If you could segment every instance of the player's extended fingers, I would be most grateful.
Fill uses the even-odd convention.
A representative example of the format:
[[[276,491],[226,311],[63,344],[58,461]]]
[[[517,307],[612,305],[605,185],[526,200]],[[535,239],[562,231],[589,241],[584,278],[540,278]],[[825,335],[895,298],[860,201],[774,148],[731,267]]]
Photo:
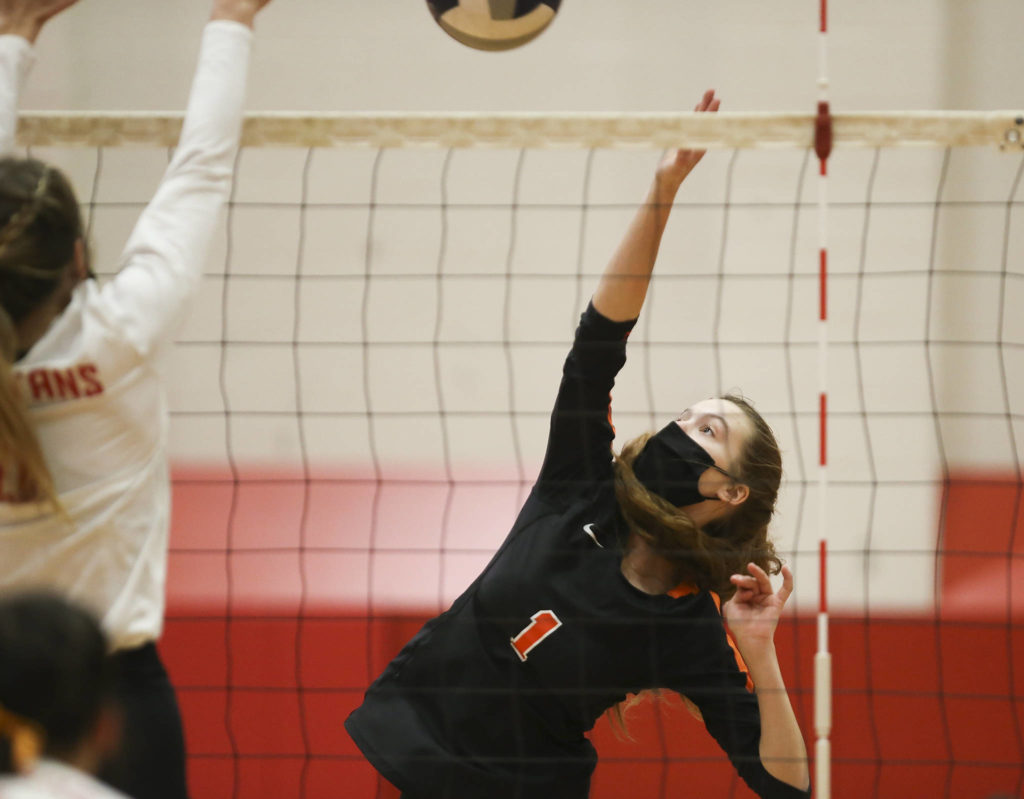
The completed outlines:
[[[773,590],[770,579],[765,571],[754,562],[748,563],[747,569],[751,576],[756,580],[758,588],[762,593],[768,594],[772,594]]]
[[[756,590],[758,586],[756,578],[749,575],[735,574],[730,577],[730,581],[737,586],[749,590]]]
[[[737,589],[735,596],[742,601],[748,601],[753,596],[759,593],[759,587],[755,578],[749,575],[737,574],[730,575],[730,581]]]
[[[793,592],[794,584],[793,574],[787,565],[783,565],[781,571],[783,578],[783,583],[778,592],[777,592],[779,600],[784,604]]]

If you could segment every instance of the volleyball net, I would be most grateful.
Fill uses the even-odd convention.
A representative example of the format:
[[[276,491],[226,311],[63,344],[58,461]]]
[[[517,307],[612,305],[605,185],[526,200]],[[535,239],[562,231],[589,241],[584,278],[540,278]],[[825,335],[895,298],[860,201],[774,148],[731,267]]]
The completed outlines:
[[[773,534],[780,552],[796,571],[796,591],[777,639],[786,677],[807,742],[813,741],[813,665],[819,596],[819,537],[828,540],[833,796],[1018,796],[1024,784],[1024,536],[1021,525],[1024,400],[1024,120],[1013,114],[866,114],[835,117],[827,189],[828,283],[822,291],[818,168],[811,115],[616,115],[250,117],[229,206],[192,316],[172,354],[169,382],[175,498],[164,652],[184,710],[195,796],[329,796],[373,797],[377,780],[340,725],[365,688],[424,620],[442,610],[471,582],[507,533],[540,465],[553,396],[576,321],[649,182],[663,147],[693,144],[712,148],[679,193],[648,298],[612,399],[619,443],[661,425],[695,400],[736,388],[753,399],[780,439],[786,473]],[[178,117],[26,115],[20,135],[33,154],[67,170],[85,207],[97,271],[107,278],[135,220],[160,179],[181,122]],[[750,795],[698,723],[667,699],[638,706],[628,720],[636,741],[619,741],[600,723],[594,797],[637,795]],[[821,302],[827,292],[827,479],[822,481]]]

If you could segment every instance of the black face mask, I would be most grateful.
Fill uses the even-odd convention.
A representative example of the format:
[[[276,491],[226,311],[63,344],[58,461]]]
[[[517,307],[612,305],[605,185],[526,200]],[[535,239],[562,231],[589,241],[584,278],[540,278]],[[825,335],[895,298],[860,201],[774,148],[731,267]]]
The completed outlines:
[[[729,474],[714,464],[713,458],[674,421],[650,438],[632,465],[634,473],[640,482],[651,492],[661,497],[677,507],[686,506],[717,497],[705,497],[699,492],[698,483],[701,475],[709,468],[714,468],[732,479]]]

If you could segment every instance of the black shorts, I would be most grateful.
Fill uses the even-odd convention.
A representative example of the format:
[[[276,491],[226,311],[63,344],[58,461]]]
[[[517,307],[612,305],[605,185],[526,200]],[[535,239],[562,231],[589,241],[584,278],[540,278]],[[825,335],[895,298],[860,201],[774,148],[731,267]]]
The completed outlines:
[[[115,652],[112,656],[116,671],[115,697],[122,713],[122,733],[120,750],[101,770],[99,776],[106,783],[135,799],[188,799],[186,775],[184,734],[177,699],[155,645],[150,643],[136,649]]]

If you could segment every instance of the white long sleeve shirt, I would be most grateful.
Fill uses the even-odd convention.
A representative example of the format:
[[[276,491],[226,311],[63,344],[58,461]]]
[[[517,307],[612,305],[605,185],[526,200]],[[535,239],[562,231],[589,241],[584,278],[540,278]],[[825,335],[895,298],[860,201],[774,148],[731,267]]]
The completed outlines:
[[[236,22],[218,21],[207,24],[180,143],[154,197],[140,217],[122,255],[118,274],[102,287],[90,279],[77,286],[70,304],[43,336],[15,366],[15,378],[28,401],[29,412],[69,522],[40,504],[0,502],[0,590],[24,587],[54,587],[98,613],[115,649],[131,648],[158,638],[162,630],[170,511],[170,490],[167,460],[168,410],[163,383],[167,353],[201,280],[205,258],[228,193],[240,132],[252,30]],[[13,147],[18,91],[33,57],[25,39],[0,35],[0,146]]]
[[[127,799],[125,795],[102,783],[93,777],[68,765],[54,760],[41,759],[30,773],[16,776],[0,776],[0,799]]]

